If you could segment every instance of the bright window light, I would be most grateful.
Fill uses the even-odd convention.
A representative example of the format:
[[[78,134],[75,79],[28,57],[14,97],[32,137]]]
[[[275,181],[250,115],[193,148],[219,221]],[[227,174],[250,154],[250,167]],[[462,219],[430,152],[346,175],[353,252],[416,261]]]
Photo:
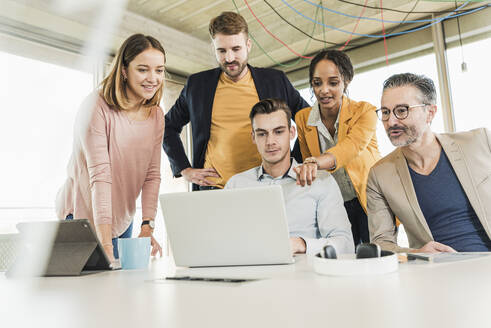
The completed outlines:
[[[453,106],[454,104],[454,116],[456,124],[456,130],[461,131],[484,127],[491,128],[491,112],[484,98],[489,91],[489,78],[491,75],[491,65],[489,62],[489,55],[491,52],[491,38],[463,45],[464,58],[467,67],[467,71],[462,71],[462,50],[459,46],[447,50],[447,56],[451,87]]]
[[[0,98],[3,102],[2,115],[0,122],[0,147],[2,155],[0,163],[0,179],[2,187],[0,191],[0,220],[3,224],[7,221],[15,222],[30,219],[54,219],[54,203],[56,192],[66,178],[66,168],[72,148],[74,118],[82,101],[93,89],[93,78],[92,74],[14,55],[0,51]]]

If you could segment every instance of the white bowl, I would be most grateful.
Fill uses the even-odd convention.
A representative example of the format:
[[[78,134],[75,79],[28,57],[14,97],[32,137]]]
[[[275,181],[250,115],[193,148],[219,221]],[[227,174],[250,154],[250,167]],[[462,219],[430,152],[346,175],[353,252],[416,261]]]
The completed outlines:
[[[324,275],[341,276],[373,275],[383,274],[398,271],[398,258],[396,254],[387,255],[377,258],[356,259],[356,254],[346,254],[344,255],[340,255],[338,259],[329,259],[316,256],[314,257],[313,268],[316,273]]]

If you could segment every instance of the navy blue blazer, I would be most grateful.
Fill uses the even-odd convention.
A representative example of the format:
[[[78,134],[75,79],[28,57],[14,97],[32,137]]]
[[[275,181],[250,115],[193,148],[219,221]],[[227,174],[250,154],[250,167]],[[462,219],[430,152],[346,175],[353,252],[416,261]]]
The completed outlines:
[[[193,168],[203,168],[206,151],[210,135],[212,108],[215,94],[221,71],[220,67],[194,74],[189,77],[185,86],[173,106],[165,116],[165,129],[163,143],[163,148],[169,159],[174,177],[181,177],[180,172],[191,165],[185,152],[180,136],[182,129],[187,123],[191,122],[193,151]],[[248,65],[260,100],[268,98],[279,98],[285,100],[294,114],[300,110],[309,106],[292,85],[282,71],[269,68],[256,68]]]

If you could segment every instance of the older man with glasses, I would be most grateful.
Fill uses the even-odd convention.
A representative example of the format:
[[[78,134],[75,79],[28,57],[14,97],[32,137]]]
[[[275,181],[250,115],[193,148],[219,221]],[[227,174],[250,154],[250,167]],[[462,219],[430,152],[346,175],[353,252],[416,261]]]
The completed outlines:
[[[431,123],[437,111],[435,86],[432,80],[424,76],[407,73],[392,76],[384,82],[381,108],[376,112],[383,125],[392,144],[398,148],[375,164],[370,171],[367,188],[368,214],[370,237],[371,241],[380,245],[383,249],[401,252],[486,252],[491,250],[491,131],[484,128],[464,132],[439,134],[432,132]],[[407,234],[410,248],[402,248],[397,245],[397,234],[396,217],[400,220]]]

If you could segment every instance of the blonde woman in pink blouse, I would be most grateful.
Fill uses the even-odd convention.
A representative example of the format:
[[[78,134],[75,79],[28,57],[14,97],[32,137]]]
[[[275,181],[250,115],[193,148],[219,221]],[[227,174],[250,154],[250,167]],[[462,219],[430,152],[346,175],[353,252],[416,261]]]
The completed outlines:
[[[89,219],[93,226],[107,254],[112,261],[118,257],[117,248],[117,238],[126,238],[131,237],[137,199],[141,192],[142,222],[140,237],[151,237],[152,255],[162,254],[162,249],[153,236],[154,221],[157,209],[157,204],[160,181],[160,163],[164,125],[164,114],[159,105],[163,92],[165,52],[159,41],[150,36],[136,34],[129,37],[120,48],[114,61],[112,69],[108,76],[102,81],[100,89],[85,100],[80,109],[76,119],[74,136],[73,151],[67,170],[68,178],[58,193],[56,201],[57,214],[60,219]]]

